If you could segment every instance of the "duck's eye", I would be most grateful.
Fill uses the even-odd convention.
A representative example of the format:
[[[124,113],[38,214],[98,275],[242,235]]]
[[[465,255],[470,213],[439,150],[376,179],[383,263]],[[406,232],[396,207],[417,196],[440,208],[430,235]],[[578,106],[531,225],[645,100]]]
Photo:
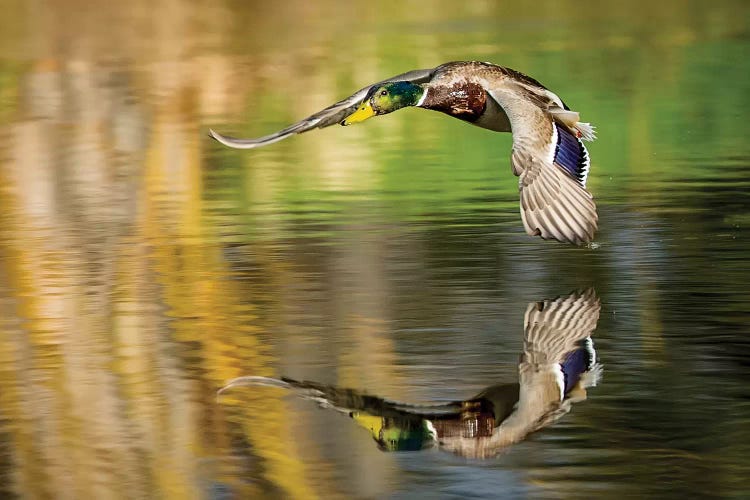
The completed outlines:
[[[388,91],[384,89],[380,93],[381,96],[385,96],[388,95]]]

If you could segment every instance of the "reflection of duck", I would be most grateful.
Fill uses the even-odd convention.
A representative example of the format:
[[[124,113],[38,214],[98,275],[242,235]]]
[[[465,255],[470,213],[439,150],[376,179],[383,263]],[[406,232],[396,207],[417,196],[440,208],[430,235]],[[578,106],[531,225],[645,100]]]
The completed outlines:
[[[211,130],[209,135],[229,147],[245,149],[260,147],[315,128],[322,128],[338,123],[346,125],[363,121],[370,117],[389,113],[404,107],[415,106],[442,112],[486,129],[502,132],[513,132],[511,163],[514,174],[520,177],[519,182],[522,220],[528,234],[579,244],[591,241],[597,228],[598,218],[592,196],[585,188],[589,167],[589,154],[580,139],[593,140],[595,136],[591,125],[579,121],[579,114],[569,109],[560,98],[532,78],[511,69],[481,62],[452,62],[430,69],[411,71],[365,87],[349,97],[278,132],[256,139],[237,139],[223,136]]]
[[[469,400],[433,406],[413,406],[390,401],[348,389],[343,389],[307,381],[302,382],[287,378],[241,377],[231,382],[220,391],[243,385],[268,385],[293,389],[301,396],[350,415],[360,425],[368,429],[381,449],[388,451],[416,450],[437,445],[464,456],[479,458],[493,456],[508,446],[522,440],[529,434],[554,422],[569,411],[572,404],[587,399],[587,388],[595,385],[601,372],[590,336],[596,328],[601,306],[592,289],[582,293],[575,292],[565,297],[528,304],[524,320],[524,351],[519,362],[519,383],[492,385]]]

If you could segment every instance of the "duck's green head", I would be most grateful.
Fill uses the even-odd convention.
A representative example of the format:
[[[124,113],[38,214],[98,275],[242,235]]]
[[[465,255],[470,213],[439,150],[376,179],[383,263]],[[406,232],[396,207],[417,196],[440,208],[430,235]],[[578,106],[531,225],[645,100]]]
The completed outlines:
[[[373,116],[390,113],[404,107],[415,106],[423,96],[424,88],[419,85],[406,81],[398,81],[384,84],[370,90],[365,99],[361,102],[356,111],[344,119],[340,124],[347,125],[363,121]]]

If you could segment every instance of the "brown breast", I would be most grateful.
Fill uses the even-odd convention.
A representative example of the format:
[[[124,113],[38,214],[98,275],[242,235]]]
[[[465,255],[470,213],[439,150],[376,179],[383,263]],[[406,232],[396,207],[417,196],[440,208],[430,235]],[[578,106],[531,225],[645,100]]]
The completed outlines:
[[[486,92],[482,86],[473,82],[463,81],[459,81],[449,85],[438,85],[430,87],[424,101],[421,106],[422,107],[442,112],[463,120],[472,122],[477,120],[485,111],[487,100],[487,96]]]

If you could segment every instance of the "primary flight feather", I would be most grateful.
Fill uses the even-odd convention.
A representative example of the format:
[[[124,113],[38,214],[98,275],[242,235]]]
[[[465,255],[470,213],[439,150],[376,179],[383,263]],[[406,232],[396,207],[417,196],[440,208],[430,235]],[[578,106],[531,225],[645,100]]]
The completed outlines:
[[[250,149],[274,143],[296,134],[336,124],[347,125],[411,106],[439,111],[486,129],[513,134],[511,164],[513,173],[519,177],[520,209],[524,226],[528,234],[580,245],[591,242],[597,229],[598,217],[593,197],[586,187],[590,163],[589,155],[582,141],[595,139],[593,127],[587,123],[580,122],[578,113],[569,109],[559,97],[534,79],[514,70],[492,64],[472,61],[446,63],[435,68],[407,72],[365,87],[348,97],[276,133],[253,139],[240,139],[224,136],[210,129],[211,137],[231,148]]]

